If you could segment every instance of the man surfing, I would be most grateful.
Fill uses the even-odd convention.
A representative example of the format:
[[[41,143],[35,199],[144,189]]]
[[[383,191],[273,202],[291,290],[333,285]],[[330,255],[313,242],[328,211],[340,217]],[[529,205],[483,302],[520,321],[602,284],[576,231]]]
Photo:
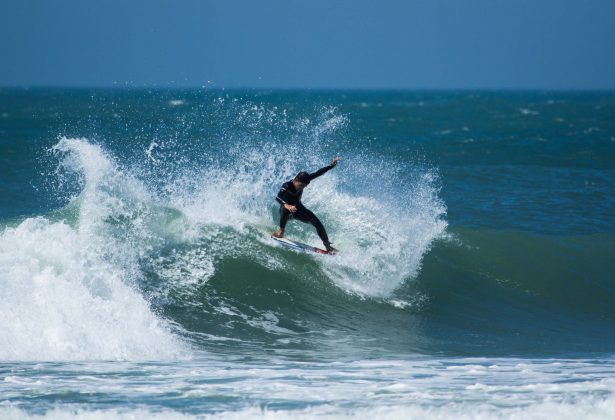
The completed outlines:
[[[301,199],[304,188],[314,179],[322,175],[336,166],[341,157],[336,157],[328,166],[324,167],[313,173],[309,173],[304,171],[300,172],[290,181],[284,183],[278,193],[276,199],[281,205],[279,210],[280,214],[280,228],[272,235],[277,238],[283,238],[285,227],[289,218],[292,217],[302,222],[310,224],[314,226],[327,251],[331,253],[337,251],[331,245],[324,227],[316,215],[309,210],[301,203]]]

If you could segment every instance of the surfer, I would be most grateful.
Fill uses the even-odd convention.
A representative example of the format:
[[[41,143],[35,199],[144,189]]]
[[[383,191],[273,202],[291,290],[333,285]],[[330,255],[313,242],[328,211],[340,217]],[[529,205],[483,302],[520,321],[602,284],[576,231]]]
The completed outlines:
[[[280,214],[280,228],[272,235],[281,239],[284,235],[284,229],[290,216],[302,222],[311,224],[315,227],[318,234],[328,252],[334,252],[337,250],[332,247],[324,227],[315,214],[308,209],[301,203],[301,199],[304,188],[314,179],[322,175],[336,166],[341,157],[336,157],[329,166],[324,167],[313,173],[309,173],[304,171],[300,172],[290,181],[284,183],[278,193],[276,199],[281,205],[279,210]]]

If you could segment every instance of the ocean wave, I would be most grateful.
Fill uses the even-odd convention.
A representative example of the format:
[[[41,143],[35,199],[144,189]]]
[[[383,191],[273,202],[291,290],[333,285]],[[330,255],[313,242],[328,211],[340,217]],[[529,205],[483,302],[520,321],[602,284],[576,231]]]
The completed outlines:
[[[260,106],[229,104],[221,97],[216,121],[229,121],[208,141],[182,143],[177,139],[149,141],[129,159],[112,154],[108,147],[84,138],[62,138],[52,149],[53,158],[59,160],[57,194],[66,193],[66,206],[39,218],[28,218],[3,232],[6,282],[13,297],[20,265],[32,258],[27,246],[15,246],[16,236],[31,236],[26,241],[46,243],[51,250],[56,236],[68,241],[62,264],[76,266],[78,276],[53,281],[85,285],[84,298],[71,304],[96,308],[101,291],[118,290],[98,306],[119,316],[88,325],[92,332],[119,321],[131,307],[116,307],[133,295],[143,314],[122,322],[130,329],[133,321],[148,325],[141,336],[118,338],[117,351],[96,342],[95,334],[82,331],[83,344],[71,337],[71,350],[51,350],[53,340],[33,341],[30,358],[90,358],[176,357],[185,338],[201,349],[229,351],[229,343],[241,343],[248,348],[320,352],[323,348],[368,354],[375,346],[390,352],[467,354],[472,352],[503,353],[538,353],[610,350],[615,344],[604,336],[615,320],[611,306],[612,237],[552,237],[513,232],[448,228],[438,172],[431,167],[375,153],[336,133],[346,129],[347,120],[330,106],[309,117],[290,117],[285,110]],[[278,247],[269,237],[277,222],[277,209],[273,199],[279,185],[301,169],[316,170],[339,152],[345,158],[335,169],[315,181],[305,192],[305,202],[323,221],[340,253],[332,259],[302,254]],[[53,325],[37,327],[40,336],[56,327],[68,337],[83,308],[69,314],[61,313]],[[318,246],[319,240],[311,226],[291,221],[286,235]],[[21,343],[5,347],[15,355],[28,346],[17,327],[9,329],[5,341]],[[39,254],[42,262],[22,278],[44,276],[55,267]],[[38,318],[62,305],[60,295],[41,306]],[[24,297],[23,304],[36,306],[31,297]],[[15,311],[13,321],[25,316]],[[148,356],[151,347],[161,350]]]
[[[305,255],[277,247],[267,236],[275,227],[275,206],[271,204],[276,186],[306,164],[282,165],[267,150],[244,148],[231,165],[193,168],[157,191],[140,171],[120,166],[103,148],[84,139],[63,139],[52,150],[61,157],[61,168],[81,186],[66,208],[44,217],[30,218],[3,233],[4,283],[13,308],[30,306],[40,312],[31,319],[16,310],[5,313],[4,323],[13,325],[5,336],[7,358],[124,359],[179,356],[184,338],[204,349],[228,348],[228,340],[267,348],[316,350],[333,346],[351,349],[359,343],[367,351],[385,336],[388,350],[427,353],[443,348],[450,353],[464,354],[469,351],[540,353],[610,349],[614,343],[601,338],[615,318],[609,303],[613,298],[608,273],[611,238],[554,238],[504,232],[451,229],[445,235],[444,206],[438,197],[437,176],[430,170],[414,173],[410,182],[399,184],[397,164],[351,154],[343,162],[352,168],[328,174],[306,193],[306,202],[324,221],[341,252],[333,258]],[[302,241],[319,243],[311,227],[293,222],[286,233]],[[36,285],[50,300],[39,302],[34,294],[17,288],[40,277],[49,279]],[[55,258],[36,253],[32,243],[45,244],[54,253],[60,240],[65,253]],[[62,294],[47,292],[65,287],[80,291],[63,305]],[[37,331],[38,340],[30,340],[19,326],[19,318],[30,319],[27,330]],[[124,325],[126,332],[110,339],[112,324]],[[374,178],[388,163],[390,179]],[[134,308],[124,302],[135,300],[140,316],[127,316]],[[78,320],[87,319],[82,313],[91,315],[92,321],[73,329]],[[40,261],[28,271],[22,270],[23,261]],[[595,260],[604,260],[605,270],[596,271]],[[57,276],[57,265],[74,267]],[[343,330],[347,339],[331,340]],[[590,319],[592,330],[582,327]],[[96,315],[96,307],[107,316]],[[406,325],[400,336],[399,325]]]
[[[255,331],[280,343],[293,341],[292,334],[305,329],[305,319],[288,320],[285,312],[232,296],[220,297],[203,286],[231,272],[223,287],[244,282],[261,282],[268,278],[298,278],[303,285],[316,281],[326,288],[337,288],[337,294],[386,299],[401,285],[417,275],[423,256],[433,240],[445,230],[444,207],[438,197],[437,176],[431,171],[414,170],[349,151],[338,175],[338,169],[313,183],[304,202],[322,218],[336,244],[343,250],[334,260],[308,256],[277,248],[268,237],[275,227],[275,193],[279,185],[303,168],[312,170],[327,163],[322,138],[346,123],[343,118],[327,109],[320,118],[295,122],[306,136],[301,145],[258,143],[251,146],[230,143],[225,158],[218,161],[203,158],[203,166],[169,167],[158,181],[145,171],[147,165],[119,162],[101,146],[82,138],[62,138],[50,151],[59,158],[57,190],[70,192],[67,206],[44,217],[27,218],[15,228],[6,228],[2,235],[3,283],[11,300],[3,299],[11,307],[2,323],[10,324],[3,341],[11,344],[3,347],[6,359],[118,359],[178,357],[182,352],[182,339],[170,331],[190,337],[213,336],[237,338],[241,331]],[[318,241],[312,228],[292,221],[287,233],[306,242]],[[170,143],[158,142],[154,161],[152,146],[144,151],[146,164],[164,162]],[[272,119],[271,113],[258,107],[241,115],[244,122],[260,118]],[[207,327],[222,315],[222,331]],[[277,156],[272,152],[284,146],[287,153]],[[403,173],[413,178],[397,185]],[[235,313],[220,311],[222,307],[236,307]],[[390,175],[386,180],[378,176],[386,169]],[[24,261],[36,261],[23,270]],[[307,146],[313,154],[300,153]],[[264,294],[272,291],[257,285]],[[44,252],[33,244],[44,244]]]

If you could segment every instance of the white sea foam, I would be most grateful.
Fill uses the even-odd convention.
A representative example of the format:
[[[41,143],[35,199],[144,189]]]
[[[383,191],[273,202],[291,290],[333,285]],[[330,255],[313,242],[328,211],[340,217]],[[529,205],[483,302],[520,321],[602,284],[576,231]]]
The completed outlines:
[[[15,228],[6,229],[0,237],[0,300],[3,306],[0,315],[0,360],[75,360],[108,359],[147,359],[177,357],[181,352],[181,346],[164,325],[151,311],[147,303],[135,289],[126,283],[125,272],[107,261],[95,250],[87,233],[76,230],[63,222],[53,223],[41,218],[30,218]]]
[[[67,155],[64,164],[70,166],[82,176],[84,188],[77,201],[79,210],[78,220],[72,225],[65,221],[53,222],[42,217],[28,218],[16,227],[5,229],[0,236],[0,300],[3,309],[0,313],[0,360],[40,360],[145,359],[179,357],[186,354],[184,347],[150,308],[148,303],[136,289],[137,261],[142,250],[133,247],[135,242],[117,237],[107,230],[111,219],[139,212],[139,207],[130,207],[136,196],[144,199],[145,192],[136,182],[123,178],[99,147],[78,139],[62,139],[55,149]],[[136,215],[134,225],[140,225]]]
[[[14,396],[23,392],[57,396],[58,390],[78,391],[95,404],[100,392],[134,403],[116,405],[113,409],[98,409],[92,406],[61,403],[52,406],[36,407],[36,401],[21,404],[20,408],[8,406],[0,409],[1,418],[18,419],[133,418],[182,419],[262,419],[319,418],[446,419],[450,418],[471,419],[611,419],[615,414],[613,367],[612,361],[572,360],[478,359],[390,360],[371,360],[325,363],[286,362],[273,359],[264,364],[238,363],[229,359],[193,361],[186,363],[163,364],[159,363],[132,365],[104,364],[38,365],[36,370],[17,369],[0,384],[0,390]],[[189,402],[178,411],[174,411],[179,397]],[[227,397],[220,402],[220,395]]]
[[[484,420],[491,419],[514,420],[549,420],[553,419],[570,420],[590,419],[595,420],[612,420],[615,416],[615,398],[603,399],[588,398],[574,403],[553,403],[547,402],[527,407],[502,408],[468,404],[459,404],[445,408],[439,407],[403,406],[364,408],[349,408],[344,410],[326,405],[302,410],[281,410],[253,407],[236,411],[230,411],[211,414],[192,415],[170,410],[122,409],[95,410],[89,411],[82,409],[55,409],[42,415],[30,414],[16,408],[8,408],[0,409],[3,418],[9,420],[35,419],[71,420],[75,419],[92,420],[128,420],[141,419],[170,420],[209,419],[232,420],[261,419],[265,420],[356,419],[409,420],[436,419]]]

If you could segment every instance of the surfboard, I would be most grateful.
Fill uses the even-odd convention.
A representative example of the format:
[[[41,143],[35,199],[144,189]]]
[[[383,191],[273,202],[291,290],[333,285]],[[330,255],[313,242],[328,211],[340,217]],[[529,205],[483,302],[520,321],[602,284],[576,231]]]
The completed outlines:
[[[334,252],[330,252],[320,248],[315,247],[286,238],[279,238],[272,236],[271,237],[280,244],[300,252],[308,252],[306,253],[314,252],[319,254],[334,255]]]

